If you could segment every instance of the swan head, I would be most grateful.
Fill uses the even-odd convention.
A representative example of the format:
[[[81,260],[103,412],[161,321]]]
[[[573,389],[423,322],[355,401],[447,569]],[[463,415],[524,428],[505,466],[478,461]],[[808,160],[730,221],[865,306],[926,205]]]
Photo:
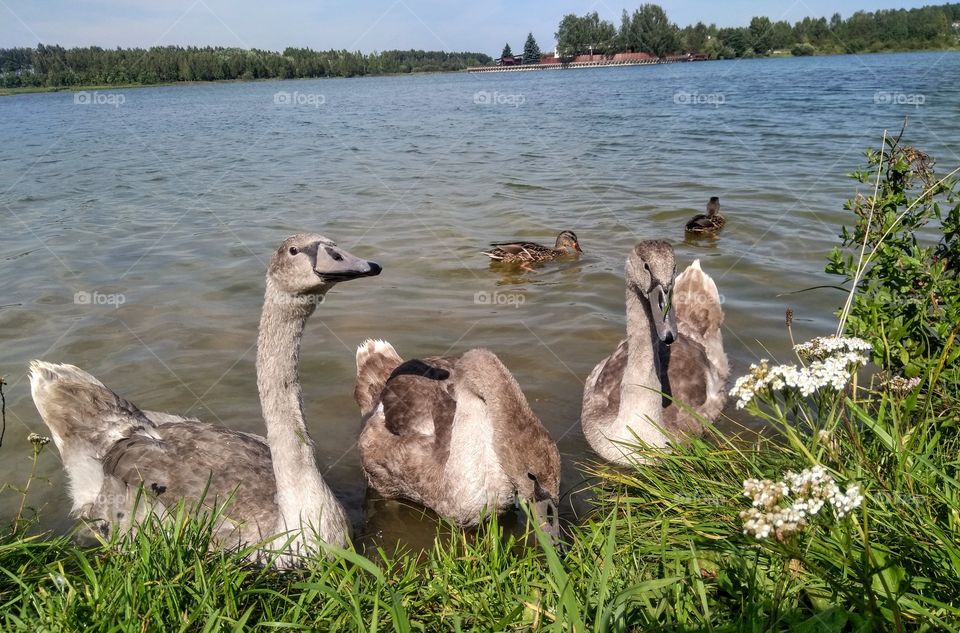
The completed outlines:
[[[649,240],[636,244],[629,255],[626,265],[625,273],[628,289],[636,294],[641,300],[649,305],[651,317],[656,333],[660,341],[669,345],[677,338],[677,326],[675,313],[671,305],[673,285],[676,272],[674,253],[672,247],[668,242],[660,240]]]
[[[520,481],[518,487],[518,495],[526,499],[530,504],[534,518],[545,533],[556,543],[559,539],[560,534],[559,515],[559,475],[560,469],[559,454],[554,451],[547,451],[551,454],[545,458],[545,463],[534,471],[526,473],[525,481]]]
[[[576,234],[573,231],[565,230],[559,233],[555,243],[555,250],[561,250],[579,253],[583,252],[579,244]]]
[[[709,199],[706,208],[708,216],[714,216],[718,214],[720,210],[720,204],[718,196],[714,196]]]
[[[309,297],[322,296],[337,283],[361,277],[374,276],[379,275],[382,269],[377,263],[360,258],[350,253],[322,235],[311,233],[303,233],[286,238],[273,255],[269,264],[267,276],[270,283],[285,294],[292,297]]]

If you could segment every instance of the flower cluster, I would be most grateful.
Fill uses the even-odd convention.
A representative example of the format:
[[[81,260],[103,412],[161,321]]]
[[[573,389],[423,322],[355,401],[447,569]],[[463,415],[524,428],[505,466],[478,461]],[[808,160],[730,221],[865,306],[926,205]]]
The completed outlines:
[[[796,345],[793,350],[804,360],[823,360],[840,355],[851,353],[867,354],[872,350],[872,346],[864,340],[856,338],[832,337],[818,337],[807,342]]]
[[[35,450],[39,450],[43,446],[49,443],[52,440],[48,437],[42,436],[36,433],[30,433],[27,438],[30,443],[34,446]]]
[[[861,339],[832,337],[816,339],[796,346],[795,351],[800,357],[810,361],[807,366],[785,365],[770,366],[767,360],[751,365],[749,373],[739,378],[729,394],[737,398],[737,409],[743,408],[757,396],[783,390],[798,392],[801,396],[806,397],[823,388],[829,387],[835,391],[844,389],[852,373],[867,362],[866,354],[872,347]]]
[[[751,499],[752,507],[740,513],[740,517],[743,522],[743,533],[761,540],[773,534],[781,542],[805,528],[810,518],[818,514],[825,504],[831,505],[837,518],[842,518],[861,505],[863,498],[857,485],[850,485],[844,493],[822,466],[816,466],[798,473],[787,472],[782,481],[750,479],[744,481],[744,496]],[[789,506],[783,507],[782,501],[791,501]]]
[[[895,376],[884,384],[893,394],[902,396],[905,395],[917,387],[921,381],[921,377],[916,377],[908,379],[901,376]]]

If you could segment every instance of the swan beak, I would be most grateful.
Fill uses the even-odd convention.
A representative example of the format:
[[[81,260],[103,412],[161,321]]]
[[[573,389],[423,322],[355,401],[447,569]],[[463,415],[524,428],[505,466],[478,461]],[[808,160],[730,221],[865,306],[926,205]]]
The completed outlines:
[[[533,503],[533,518],[541,529],[548,535],[554,544],[559,544],[560,534],[559,523],[559,519],[556,502],[553,499],[547,498]]]
[[[578,242],[574,242],[574,247],[577,253],[578,253],[582,254],[583,252]]]
[[[661,285],[657,284],[649,295],[649,303],[656,333],[660,341],[668,345],[672,344],[677,339],[677,325],[675,312],[669,300],[669,294]]]
[[[318,258],[315,273],[325,281],[332,282],[340,282],[362,277],[376,276],[381,273],[382,267],[377,263],[359,258],[340,248],[336,248],[334,252],[337,257]],[[333,247],[327,247],[328,254]]]

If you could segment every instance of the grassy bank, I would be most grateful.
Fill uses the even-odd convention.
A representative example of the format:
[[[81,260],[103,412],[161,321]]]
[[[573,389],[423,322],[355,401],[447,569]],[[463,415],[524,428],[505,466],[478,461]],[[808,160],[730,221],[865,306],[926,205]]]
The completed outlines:
[[[956,631],[960,626],[960,377],[956,311],[960,309],[960,202],[954,180],[933,175],[930,157],[887,138],[883,150],[868,154],[868,167],[855,175],[867,189],[849,202],[851,222],[828,268],[857,290],[839,310],[839,332],[853,337],[797,346],[797,361],[781,367],[759,362],[734,385],[733,401],[769,423],[770,434],[749,440],[712,433],[648,464],[622,469],[599,467],[596,509],[582,524],[568,527],[565,548],[558,549],[539,534],[539,547],[515,542],[493,524],[420,553],[338,550],[298,571],[284,573],[248,565],[242,555],[209,551],[210,524],[193,520],[149,524],[134,538],[96,548],[78,547],[65,537],[25,536],[16,522],[0,536],[0,626],[6,630],[207,631],[284,628],[289,630],[790,631]],[[940,238],[925,244],[915,236],[936,227]]]

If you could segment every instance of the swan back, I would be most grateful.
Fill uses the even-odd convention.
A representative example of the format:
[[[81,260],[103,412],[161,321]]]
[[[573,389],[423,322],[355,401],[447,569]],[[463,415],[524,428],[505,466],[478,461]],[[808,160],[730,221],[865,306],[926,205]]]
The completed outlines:
[[[361,410],[368,409],[359,441],[361,461],[370,484],[384,496],[410,498],[463,525],[476,524],[486,511],[500,511],[512,503],[515,495],[532,501],[538,517],[545,517],[548,528],[555,529],[556,505],[559,496],[560,458],[556,445],[530,408],[516,380],[492,352],[482,349],[471,350],[458,357],[431,357],[398,363],[399,357],[387,343],[368,341],[358,351],[358,382],[356,394]]]
[[[697,259],[675,279],[673,293],[673,301],[680,336],[689,338],[703,347],[710,364],[715,367],[724,382],[729,375],[728,359],[723,350],[722,327],[724,317],[721,298],[714,280],[702,270],[699,259]]]
[[[72,365],[51,363],[35,360],[30,363],[29,376],[33,400],[61,455],[68,478],[74,513],[96,502],[104,481],[104,472],[100,460],[116,442],[137,434],[156,438],[155,425],[136,406],[119,396],[90,374]]]
[[[560,475],[560,457],[556,444],[540,421],[530,408],[528,402],[516,380],[495,354],[485,349],[473,349],[463,354],[458,361],[454,371],[457,400],[474,398],[483,401],[493,428],[494,444],[501,466],[522,497],[532,500],[536,497],[537,484],[557,501],[559,495]]]
[[[367,339],[357,348],[356,355],[357,378],[355,386],[354,397],[363,415],[369,415],[379,403],[384,388],[393,371],[404,362],[390,343],[381,340]]]

